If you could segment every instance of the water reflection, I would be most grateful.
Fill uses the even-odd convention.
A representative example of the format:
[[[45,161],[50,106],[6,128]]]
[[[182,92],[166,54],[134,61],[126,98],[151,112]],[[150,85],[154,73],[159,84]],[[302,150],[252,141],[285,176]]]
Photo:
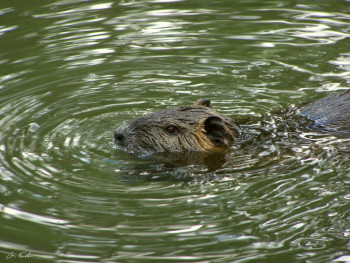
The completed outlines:
[[[236,146],[223,163],[209,171],[205,164],[168,165],[148,160],[138,160],[117,152],[113,147],[113,131],[123,122],[166,107],[190,104],[200,98],[211,98],[219,111],[253,128],[274,124],[266,117],[265,124],[258,120],[267,112],[321,96],[316,94],[343,89],[349,82],[348,52],[349,20],[347,1],[298,2],[282,1],[217,1],[213,2],[168,0],[138,1],[54,1],[50,3],[4,0],[0,15],[3,22],[0,31],[1,66],[0,79],[0,212],[1,223],[0,261],[11,253],[31,252],[32,260],[44,262],[55,261],[69,262],[94,261],[104,262],[127,261],[216,262],[225,261],[294,262],[299,261],[326,262],[349,255],[348,203],[349,199],[349,153],[347,141],[311,133],[301,133],[297,136],[280,131],[271,137],[262,131],[263,140]]]

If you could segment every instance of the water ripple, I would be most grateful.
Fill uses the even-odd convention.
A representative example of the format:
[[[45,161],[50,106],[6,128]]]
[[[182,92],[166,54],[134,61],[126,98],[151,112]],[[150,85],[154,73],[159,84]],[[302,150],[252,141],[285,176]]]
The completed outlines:
[[[246,1],[205,3],[200,1],[189,2],[176,0],[97,2],[64,0],[45,4],[18,2],[17,6],[0,9],[4,23],[0,30],[1,65],[0,84],[0,202],[1,234],[0,257],[30,251],[36,260],[69,262],[96,261],[243,262],[249,261],[270,262],[294,261],[327,262],[348,254],[349,230],[349,160],[348,140],[310,132],[289,133],[279,127],[281,118],[270,113],[275,110],[315,98],[332,91],[341,90],[349,84],[349,16],[345,2],[325,1],[321,4],[307,3]],[[203,165],[174,166],[138,159],[117,151],[113,144],[113,131],[125,121],[171,106],[187,105],[203,97],[210,98],[218,111],[236,119],[262,136],[248,144],[236,145],[221,168],[211,172]]]

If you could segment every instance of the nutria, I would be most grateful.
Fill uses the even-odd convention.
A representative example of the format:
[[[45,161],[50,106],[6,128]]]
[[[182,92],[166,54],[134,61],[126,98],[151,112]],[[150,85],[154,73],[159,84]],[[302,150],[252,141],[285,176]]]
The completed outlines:
[[[141,117],[126,123],[117,129],[114,134],[115,143],[120,150],[134,155],[141,156],[158,155],[165,156],[168,154],[174,154],[188,160],[193,153],[205,154],[206,158],[219,154],[224,155],[236,143],[248,140],[256,135],[245,129],[230,118],[219,113],[212,108],[211,103],[209,99],[202,99],[190,106],[182,106],[175,108],[164,109],[146,116]],[[289,115],[288,120],[292,120],[300,128],[306,130],[310,129],[335,136],[350,137],[350,90],[336,93],[306,104],[296,108],[292,108],[282,111],[284,116]],[[294,125],[289,124],[285,126],[290,127]]]

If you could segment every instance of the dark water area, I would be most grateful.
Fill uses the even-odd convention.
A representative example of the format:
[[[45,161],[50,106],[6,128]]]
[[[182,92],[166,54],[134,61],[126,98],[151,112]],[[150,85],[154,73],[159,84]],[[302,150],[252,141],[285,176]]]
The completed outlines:
[[[190,104],[201,98],[210,98],[216,110],[239,122],[248,119],[251,127],[268,126],[273,129],[276,125],[275,111],[312,100],[350,87],[350,2],[337,0],[303,1],[234,1],[182,1],[178,0],[122,1],[37,1],[17,1],[1,0],[0,8],[0,262],[313,262],[350,262],[350,160],[349,139],[307,131],[297,135],[278,130],[243,146],[234,146],[224,163],[210,172],[205,165],[170,166],[133,157],[118,151],[113,144],[113,131],[124,122],[164,108]]]

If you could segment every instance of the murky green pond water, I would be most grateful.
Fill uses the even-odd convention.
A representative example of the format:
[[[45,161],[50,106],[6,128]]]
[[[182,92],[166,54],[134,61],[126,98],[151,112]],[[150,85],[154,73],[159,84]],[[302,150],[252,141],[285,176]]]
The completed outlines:
[[[2,0],[0,4],[0,262],[331,262],[345,262],[350,256],[350,149],[344,141],[327,135],[303,134],[299,139],[288,134],[278,140],[257,140],[245,150],[234,149],[220,169],[211,172],[199,165],[172,167],[137,159],[121,153],[113,145],[113,131],[125,121],[166,107],[190,104],[200,98],[210,98],[218,111],[238,120],[248,117],[260,117],[277,109],[315,99],[350,86],[350,2],[337,0],[307,1],[260,0],[184,1],[176,0],[94,1],[50,0],[13,1]]]

